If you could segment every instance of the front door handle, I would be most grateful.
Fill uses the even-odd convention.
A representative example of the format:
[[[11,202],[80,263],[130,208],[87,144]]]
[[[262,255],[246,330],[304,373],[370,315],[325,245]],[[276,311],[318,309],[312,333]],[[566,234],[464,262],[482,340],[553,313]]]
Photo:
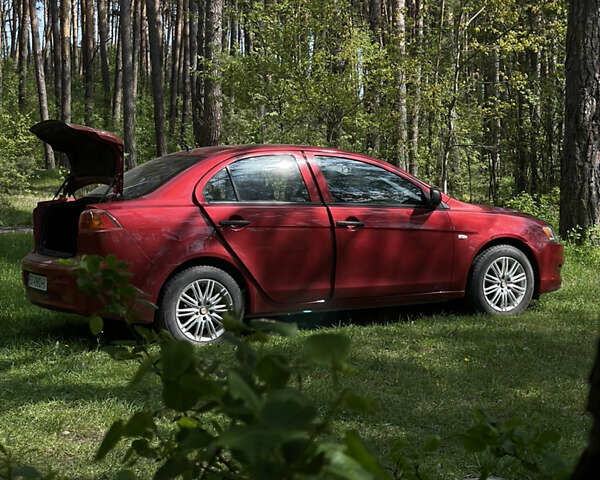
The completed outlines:
[[[344,221],[336,221],[336,226],[339,227],[351,228],[352,227],[356,228],[365,226],[364,225],[364,223],[360,221],[356,220],[348,220]]]
[[[236,227],[241,227],[249,225],[250,223],[249,221],[241,219],[231,219],[229,220],[224,220],[219,222],[219,225],[223,227],[229,227],[227,226]]]

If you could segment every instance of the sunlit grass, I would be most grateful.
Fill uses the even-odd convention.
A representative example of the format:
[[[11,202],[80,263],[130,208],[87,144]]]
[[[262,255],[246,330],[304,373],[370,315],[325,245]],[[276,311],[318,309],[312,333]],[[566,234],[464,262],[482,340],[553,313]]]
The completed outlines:
[[[468,312],[455,305],[411,307],[395,312],[396,321],[384,321],[381,313],[294,317],[302,323],[301,335],[291,339],[274,338],[266,347],[280,350],[291,356],[298,355],[302,338],[334,324],[352,340],[351,371],[341,379],[341,385],[376,400],[377,412],[367,418],[340,412],[335,421],[336,433],[355,428],[381,458],[388,459],[395,440],[403,438],[416,448],[425,436],[438,433],[443,439],[441,451],[424,459],[424,468],[443,472],[443,478],[462,478],[476,471],[476,458],[463,452],[455,435],[470,426],[472,408],[482,408],[501,418],[516,416],[541,427],[560,431],[559,453],[571,462],[577,458],[585,442],[590,421],[585,412],[588,375],[599,330],[600,290],[597,273],[600,266],[600,252],[567,248],[563,289],[544,296],[520,317],[498,318]],[[127,417],[147,403],[158,406],[160,395],[158,383],[149,379],[134,388],[127,385],[136,368],[135,363],[115,361],[103,352],[83,321],[74,316],[40,309],[29,304],[24,298],[19,261],[30,248],[32,241],[30,234],[0,234],[0,415],[0,442],[8,446],[20,461],[31,463],[46,471],[52,468],[70,478],[113,478],[123,449],[99,464],[91,461],[105,430],[117,418]],[[335,392],[331,377],[322,371],[309,371],[304,386],[308,393],[324,404]],[[208,347],[201,352],[208,356],[230,356],[228,347]],[[126,329],[113,328],[105,342],[128,337]]]

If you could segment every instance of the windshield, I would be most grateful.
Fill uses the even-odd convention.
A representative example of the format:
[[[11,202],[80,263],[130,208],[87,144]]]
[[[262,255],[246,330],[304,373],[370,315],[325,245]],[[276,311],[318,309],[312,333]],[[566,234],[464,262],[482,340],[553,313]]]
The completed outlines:
[[[123,186],[123,199],[132,199],[140,197],[153,191],[181,172],[199,161],[203,157],[193,156],[166,156],[155,158],[124,173]],[[88,196],[105,196],[112,190],[112,186],[103,185],[89,192]]]

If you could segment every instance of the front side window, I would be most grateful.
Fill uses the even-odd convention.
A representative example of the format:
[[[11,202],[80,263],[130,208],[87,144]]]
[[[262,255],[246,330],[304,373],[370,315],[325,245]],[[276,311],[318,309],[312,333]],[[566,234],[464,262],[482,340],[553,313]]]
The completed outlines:
[[[422,190],[411,182],[395,174],[377,166],[359,161],[336,157],[315,156],[317,163],[328,185],[334,203],[346,203],[392,205],[421,206],[425,204]]]
[[[209,202],[228,201],[251,202],[309,202],[310,198],[298,166],[294,157],[289,155],[270,155],[244,159],[234,162],[217,173],[206,185],[203,191],[204,198]]]

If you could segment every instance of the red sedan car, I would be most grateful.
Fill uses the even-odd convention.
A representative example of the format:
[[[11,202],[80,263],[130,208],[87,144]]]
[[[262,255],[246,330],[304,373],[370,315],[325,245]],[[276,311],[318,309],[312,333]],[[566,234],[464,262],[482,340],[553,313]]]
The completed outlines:
[[[224,312],[234,310],[248,317],[312,310],[332,310],[397,305],[468,296],[480,310],[500,315],[521,313],[534,296],[560,288],[563,250],[550,225],[527,215],[504,209],[468,204],[452,198],[388,163],[362,155],[324,148],[276,145],[207,147],[180,152],[151,160],[123,174],[122,142],[111,133],[51,120],[32,126],[32,133],[69,157],[71,168],[57,199],[39,203],[34,212],[35,249],[23,259],[23,279],[29,300],[40,306],[87,315],[97,308],[96,301],[79,291],[72,275],[58,259],[86,254],[115,254],[129,265],[133,284],[146,293],[159,310],[143,312],[145,322],[159,321],[175,337],[197,343],[215,342],[224,331],[221,321]],[[87,195],[76,198],[76,191],[92,184],[102,184]]]

